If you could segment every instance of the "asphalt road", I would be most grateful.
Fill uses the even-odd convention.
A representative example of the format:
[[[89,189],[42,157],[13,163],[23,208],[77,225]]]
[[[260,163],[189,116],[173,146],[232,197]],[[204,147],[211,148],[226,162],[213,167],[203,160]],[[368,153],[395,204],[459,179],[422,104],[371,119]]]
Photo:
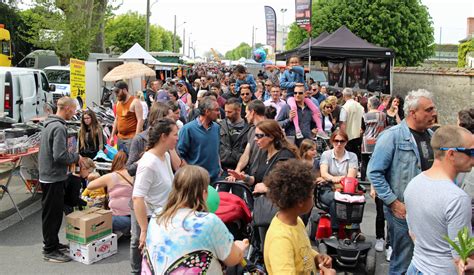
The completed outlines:
[[[39,211],[22,221],[0,232],[0,274],[82,274],[130,274],[129,255],[129,239],[121,239],[118,243],[118,253],[106,259],[100,261],[91,265],[87,265],[73,261],[61,264],[45,262],[42,258],[41,211]],[[362,230],[367,237],[368,241],[375,241],[375,206],[372,200],[369,199],[366,205],[362,226]],[[376,270],[376,274],[387,274],[388,264],[385,260],[384,253],[377,253]],[[62,242],[66,243],[64,230],[61,230],[60,237]]]

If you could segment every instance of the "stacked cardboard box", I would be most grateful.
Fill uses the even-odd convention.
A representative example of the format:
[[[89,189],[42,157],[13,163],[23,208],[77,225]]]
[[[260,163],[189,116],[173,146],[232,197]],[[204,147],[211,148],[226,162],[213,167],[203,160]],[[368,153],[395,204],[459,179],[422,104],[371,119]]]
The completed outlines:
[[[70,242],[70,256],[75,260],[87,264],[91,264],[105,258],[109,257],[117,252],[117,236],[112,233],[112,213],[113,212],[99,208],[94,207],[81,211],[74,212],[66,216],[66,237]]]

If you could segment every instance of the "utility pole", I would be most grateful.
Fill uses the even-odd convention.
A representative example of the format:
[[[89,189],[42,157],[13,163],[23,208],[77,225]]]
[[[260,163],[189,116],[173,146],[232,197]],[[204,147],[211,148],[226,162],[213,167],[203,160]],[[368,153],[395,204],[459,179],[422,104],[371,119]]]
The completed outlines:
[[[185,55],[185,47],[186,49],[185,44],[186,46],[185,40],[186,42],[185,37],[185,28],[183,28],[183,41],[182,45],[183,51],[183,58]]]
[[[189,33],[188,42],[188,56],[191,57],[190,51],[191,47],[191,37],[192,33]]]
[[[149,51],[150,37],[150,0],[147,0],[146,18],[146,26],[145,49],[147,51]]]
[[[174,15],[174,27],[173,42],[173,52],[175,52],[176,46],[176,15]]]
[[[254,36],[255,28],[253,24],[252,29],[252,42],[250,54],[249,58],[253,57],[252,56],[252,52],[254,49]]]

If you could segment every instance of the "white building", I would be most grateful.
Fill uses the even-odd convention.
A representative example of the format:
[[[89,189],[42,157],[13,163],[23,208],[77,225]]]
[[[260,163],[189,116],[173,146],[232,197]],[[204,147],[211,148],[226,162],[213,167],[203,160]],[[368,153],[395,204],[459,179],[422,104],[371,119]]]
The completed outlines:
[[[281,52],[285,51],[285,47],[288,36],[289,29],[288,26],[278,25],[277,27],[277,31],[276,52]]]

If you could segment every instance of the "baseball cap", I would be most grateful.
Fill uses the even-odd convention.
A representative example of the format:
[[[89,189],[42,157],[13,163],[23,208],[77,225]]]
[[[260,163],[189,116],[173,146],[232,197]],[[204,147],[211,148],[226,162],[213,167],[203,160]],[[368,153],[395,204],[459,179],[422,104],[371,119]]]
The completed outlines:
[[[185,81],[181,80],[180,79],[177,83],[177,85],[185,85]]]
[[[114,84],[113,92],[115,92],[119,90],[120,89],[127,89],[128,92],[128,85],[126,82],[122,81],[119,81]]]

